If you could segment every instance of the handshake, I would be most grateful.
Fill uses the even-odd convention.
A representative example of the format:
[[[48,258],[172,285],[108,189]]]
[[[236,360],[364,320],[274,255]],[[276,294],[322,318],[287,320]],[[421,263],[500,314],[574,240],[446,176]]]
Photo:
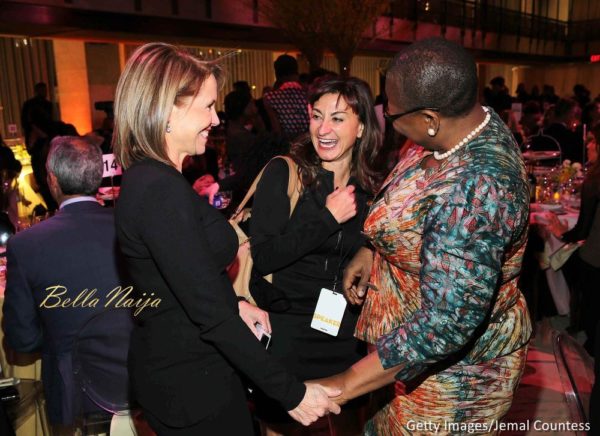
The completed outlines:
[[[316,383],[306,382],[306,392],[302,401],[296,408],[288,412],[291,417],[302,424],[308,426],[317,420],[317,419],[330,413],[339,414],[341,410],[339,405],[335,403],[332,399],[341,395],[342,390],[338,388],[324,386]]]

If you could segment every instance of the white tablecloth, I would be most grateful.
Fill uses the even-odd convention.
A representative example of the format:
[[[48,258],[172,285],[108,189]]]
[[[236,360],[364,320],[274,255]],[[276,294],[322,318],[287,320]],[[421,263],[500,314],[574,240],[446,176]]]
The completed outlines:
[[[569,315],[570,291],[561,268],[556,271],[550,267],[549,257],[562,247],[565,243],[554,236],[546,226],[550,221],[548,214],[553,212],[543,211],[537,205],[532,204],[530,216],[530,224],[539,224],[540,234],[544,241],[544,252],[540,260],[540,265],[545,271],[547,282],[557,310],[559,315]],[[558,215],[558,219],[570,229],[574,227],[578,218],[578,213],[573,210],[565,214]]]

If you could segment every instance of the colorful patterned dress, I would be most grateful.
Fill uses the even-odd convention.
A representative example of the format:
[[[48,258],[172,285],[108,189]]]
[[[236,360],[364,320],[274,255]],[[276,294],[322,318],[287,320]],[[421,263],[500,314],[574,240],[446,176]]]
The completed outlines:
[[[356,337],[375,345],[384,368],[400,365],[396,385],[377,393],[380,403],[376,414],[367,424],[365,435],[433,434],[493,434],[494,430],[480,425],[493,424],[507,413],[524,367],[531,325],[524,297],[517,286],[527,235],[529,199],[529,187],[520,153],[511,134],[494,112],[490,122],[480,135],[442,163],[439,168],[423,169],[420,164],[431,153],[418,146],[412,146],[388,178],[374,202],[365,223],[365,232],[376,251],[371,280],[379,290],[369,292],[357,325]],[[416,427],[420,423],[431,427]]]

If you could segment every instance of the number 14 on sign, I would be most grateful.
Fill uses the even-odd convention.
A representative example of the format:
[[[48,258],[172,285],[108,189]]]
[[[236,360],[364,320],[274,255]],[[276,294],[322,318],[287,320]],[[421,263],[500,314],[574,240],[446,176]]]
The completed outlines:
[[[122,168],[117,162],[115,158],[114,154],[103,154],[103,177],[110,177],[117,176],[122,174]]]

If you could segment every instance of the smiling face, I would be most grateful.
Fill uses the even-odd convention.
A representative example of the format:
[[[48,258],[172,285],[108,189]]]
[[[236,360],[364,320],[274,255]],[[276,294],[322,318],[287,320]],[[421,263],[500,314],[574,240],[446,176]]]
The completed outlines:
[[[196,96],[183,98],[180,105],[173,105],[173,109],[169,118],[170,133],[165,134],[168,156],[180,168],[183,160],[186,156],[204,154],[210,129],[220,123],[215,108],[215,104],[217,97],[217,81],[212,74],[205,80]]]
[[[333,163],[346,162],[350,165],[353,147],[357,139],[361,137],[364,127],[358,116],[347,103],[345,99],[337,93],[329,93],[320,97],[310,109],[310,123],[309,127],[312,143],[319,157],[323,162],[326,168]]]

